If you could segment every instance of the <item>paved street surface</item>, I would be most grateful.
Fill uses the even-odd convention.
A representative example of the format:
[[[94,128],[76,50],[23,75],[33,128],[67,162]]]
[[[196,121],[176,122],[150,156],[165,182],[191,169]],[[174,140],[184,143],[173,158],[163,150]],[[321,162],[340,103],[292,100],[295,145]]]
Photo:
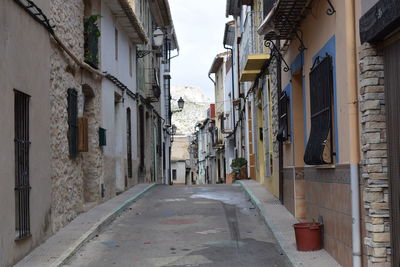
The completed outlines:
[[[123,213],[99,235],[84,246],[70,261],[66,266],[136,266],[140,267],[177,266],[246,266],[250,267],[263,266],[291,266],[287,258],[277,244],[271,232],[262,221],[253,205],[249,202],[241,188],[235,185],[209,185],[205,186],[158,186],[151,190],[141,199],[132,205],[127,211]]]

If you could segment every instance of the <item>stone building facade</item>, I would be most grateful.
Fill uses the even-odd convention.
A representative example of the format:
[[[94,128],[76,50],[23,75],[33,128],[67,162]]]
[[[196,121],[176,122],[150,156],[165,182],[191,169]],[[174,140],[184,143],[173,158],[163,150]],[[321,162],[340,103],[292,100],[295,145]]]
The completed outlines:
[[[99,196],[100,188],[97,180],[101,178],[102,171],[102,154],[98,145],[96,128],[100,125],[100,87],[101,77],[91,73],[81,68],[61,49],[57,43],[52,42],[52,53],[50,59],[51,64],[50,75],[50,83],[51,125],[50,132],[52,156],[51,166],[52,172],[52,227],[54,232],[69,222],[85,209],[85,204],[89,202],[95,202],[100,200]],[[84,21],[85,3],[81,1],[68,1],[52,0],[50,14],[55,27],[54,31],[61,40],[80,61],[84,62]],[[78,118],[89,114],[89,152],[79,153],[77,157],[71,158],[69,154],[68,125],[68,97],[67,90],[74,87],[78,95]]]
[[[384,87],[384,67],[383,50],[375,45],[365,44],[360,47],[360,95],[359,95],[361,119],[361,146],[362,151],[361,172],[365,218],[365,232],[364,245],[365,243],[368,266],[389,266],[391,249],[390,248],[390,235],[388,177],[388,170],[386,130],[386,119]]]

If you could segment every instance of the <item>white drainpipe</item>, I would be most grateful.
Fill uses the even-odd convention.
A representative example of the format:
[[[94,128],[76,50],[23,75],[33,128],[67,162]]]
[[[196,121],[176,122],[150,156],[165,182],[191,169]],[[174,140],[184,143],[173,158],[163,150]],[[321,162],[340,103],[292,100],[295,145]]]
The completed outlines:
[[[360,199],[359,176],[360,147],[359,143],[358,92],[357,45],[356,32],[356,14],[357,14],[354,1],[345,1],[346,33],[346,47],[348,47],[349,51],[347,58],[348,74],[348,100],[349,120],[350,150],[351,189],[352,222],[352,241],[353,267],[362,267],[361,252],[361,242],[360,219]]]

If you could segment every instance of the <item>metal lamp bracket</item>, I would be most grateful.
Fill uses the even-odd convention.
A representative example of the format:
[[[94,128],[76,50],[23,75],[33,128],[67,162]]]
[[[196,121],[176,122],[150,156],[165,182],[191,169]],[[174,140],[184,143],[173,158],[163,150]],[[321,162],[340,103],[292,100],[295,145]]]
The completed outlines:
[[[147,55],[148,55],[154,51],[152,50],[138,50],[137,53],[137,58],[143,58]]]
[[[276,58],[281,60],[284,64],[285,65],[283,69],[285,73],[286,71],[287,73],[290,69],[290,68],[287,63],[284,59],[281,53],[272,40],[266,40],[264,43],[265,47],[270,48],[272,53],[271,52],[271,57],[276,57]]]
[[[297,30],[296,29],[295,34],[300,43],[300,47],[299,45],[298,49],[301,53],[302,52],[307,49],[304,44],[303,39],[303,32],[301,30]]]
[[[330,16],[334,14],[335,12],[336,14],[336,11],[332,3],[331,4],[331,0],[327,0],[328,3],[330,7],[326,10],[326,14]]]

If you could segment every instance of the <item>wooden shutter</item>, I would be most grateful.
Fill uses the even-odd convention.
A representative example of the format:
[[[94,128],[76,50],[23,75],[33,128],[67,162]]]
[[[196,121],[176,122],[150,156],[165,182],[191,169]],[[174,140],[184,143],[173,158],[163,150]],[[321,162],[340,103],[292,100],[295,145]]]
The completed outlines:
[[[88,136],[88,118],[82,117],[78,119],[78,151],[81,152],[87,152],[89,151]]]
[[[317,60],[310,74],[310,93],[311,115],[311,130],[304,157],[304,162],[309,165],[315,165],[328,164],[333,162],[332,127],[332,102],[333,82],[332,59],[328,54],[322,61]]]
[[[68,123],[69,127],[68,131],[69,153],[70,157],[73,158],[77,157],[78,153],[78,120],[77,113],[78,115],[77,98],[77,93],[76,89],[71,88],[67,90],[68,94]]]
[[[98,130],[99,136],[99,146],[106,146],[107,142],[106,141],[106,129],[102,128],[99,128],[99,132]]]

